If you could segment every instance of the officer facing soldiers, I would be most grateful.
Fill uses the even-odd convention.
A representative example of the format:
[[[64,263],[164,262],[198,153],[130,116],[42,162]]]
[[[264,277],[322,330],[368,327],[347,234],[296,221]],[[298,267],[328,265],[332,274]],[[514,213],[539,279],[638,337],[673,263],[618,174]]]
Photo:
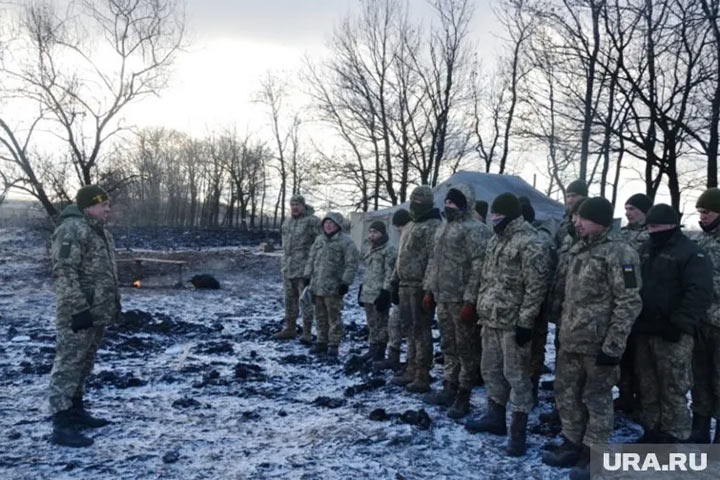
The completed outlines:
[[[563,444],[543,454],[543,462],[552,466],[567,467],[576,465],[570,478],[589,478],[589,446],[607,443],[613,428],[612,388],[618,380],[620,359],[625,349],[627,338],[642,306],[639,290],[641,284],[638,254],[624,241],[611,233],[613,207],[605,198],[596,197],[585,200],[579,210],[578,232],[582,238],[570,248],[565,275],[565,286],[560,327],[555,389],[556,401],[562,422]]]
[[[423,185],[415,188],[410,196],[410,212],[411,220],[400,238],[397,261],[393,275],[393,289],[398,291],[401,319],[409,319],[412,334],[408,337],[407,362],[405,370],[402,374],[393,377],[390,382],[397,385],[405,385],[408,390],[415,393],[424,393],[430,390],[430,371],[433,359],[432,334],[431,330],[435,307],[432,294],[424,295],[423,282],[428,260],[431,254],[435,232],[441,223],[440,213],[434,206],[434,198],[432,190],[429,186]]]
[[[298,315],[300,295],[305,287],[304,272],[310,249],[316,237],[321,233],[320,222],[317,216],[313,215],[312,207],[306,204],[303,195],[294,195],[290,200],[291,216],[285,220],[281,228],[283,253],[281,268],[285,298],[285,326],[283,330],[275,334],[274,338],[278,340],[287,340],[296,338],[297,334],[296,322]],[[303,321],[303,329],[300,341],[309,346],[312,342],[312,309],[302,311]]]
[[[83,400],[84,384],[94,365],[96,353],[101,343],[106,326],[115,321],[120,312],[120,300],[113,238],[104,226],[110,211],[109,195],[99,186],[89,185],[81,188],[77,193],[75,202],[64,209],[60,217],[61,223],[52,235],[52,274],[57,300],[57,314],[56,319],[57,339],[55,360],[51,371],[49,400],[53,424],[52,443],[72,447],[86,447],[92,444],[93,440],[81,434],[79,429],[100,427],[109,424],[107,420],[92,417],[85,409]]]
[[[647,214],[647,227],[650,239],[640,249],[642,280],[642,312],[633,326],[634,362],[640,395],[640,421],[645,431],[638,443],[676,443],[686,441],[691,434],[691,419],[686,398],[692,383],[693,334],[712,303],[712,264],[701,249],[680,231],[678,214],[670,205],[660,204],[652,207]]]
[[[309,285],[314,298],[314,303],[317,322],[317,341],[310,351],[314,354],[337,357],[339,346],[344,334],[341,315],[344,295],[348,292],[356,274],[359,260],[359,253],[353,241],[341,231],[344,219],[340,213],[330,211],[322,221],[323,234],[317,236],[310,250],[304,273],[305,280]]]
[[[471,210],[475,201],[474,191],[469,185],[460,184],[449,189],[445,201],[445,221],[435,233],[434,246],[425,274],[424,287],[437,300],[437,314],[440,329],[444,376],[442,391],[425,394],[423,400],[427,403],[449,407],[448,416],[456,419],[465,416],[469,412],[471,389],[475,385],[480,358],[480,334],[475,307],[481,272],[487,244],[491,234],[489,228],[472,217]]]
[[[503,193],[494,200],[491,207],[491,213],[495,234],[490,241],[483,266],[477,304],[477,312],[482,329],[482,353],[481,366],[488,397],[488,410],[480,419],[467,422],[465,427],[472,432],[487,432],[499,435],[507,434],[506,417],[506,403],[510,402],[512,417],[507,453],[512,456],[520,456],[526,451],[526,430],[528,414],[534,405],[529,368],[531,343],[534,324],[545,296],[549,279],[549,255],[533,227],[522,219],[519,199],[511,193]]]

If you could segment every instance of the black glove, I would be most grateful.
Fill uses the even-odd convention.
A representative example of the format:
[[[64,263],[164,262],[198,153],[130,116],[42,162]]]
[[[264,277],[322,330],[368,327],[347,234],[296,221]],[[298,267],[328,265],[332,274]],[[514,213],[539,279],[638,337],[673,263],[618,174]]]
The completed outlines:
[[[358,292],[357,301],[358,305],[362,307],[364,307],[364,303],[361,301],[361,297],[363,289],[363,284],[360,284]]]
[[[601,351],[596,358],[596,365],[601,366],[614,366],[619,365],[621,361],[621,357],[612,357],[607,355]]]
[[[381,289],[379,294],[377,298],[376,298],[374,302],[375,308],[377,312],[384,312],[389,310],[391,302],[391,295],[389,291],[384,289]]]
[[[82,330],[89,329],[93,324],[93,317],[89,309],[72,315],[71,320],[71,328],[74,333],[76,333]]]
[[[664,340],[668,342],[675,343],[679,342],[683,331],[676,326],[671,323],[665,328],[663,328],[661,335]]]
[[[347,284],[341,283],[338,289],[339,296],[343,296],[348,293],[349,289],[349,287]]]
[[[399,305],[400,301],[399,293],[399,289],[398,287],[394,287],[391,294],[391,298],[392,304],[397,305]]]
[[[306,277],[305,277],[303,278],[302,279],[302,285],[303,289],[309,285],[311,279]]]
[[[521,347],[525,346],[525,345],[531,341],[533,337],[533,333],[532,329],[516,326],[515,329],[515,340],[517,344]]]

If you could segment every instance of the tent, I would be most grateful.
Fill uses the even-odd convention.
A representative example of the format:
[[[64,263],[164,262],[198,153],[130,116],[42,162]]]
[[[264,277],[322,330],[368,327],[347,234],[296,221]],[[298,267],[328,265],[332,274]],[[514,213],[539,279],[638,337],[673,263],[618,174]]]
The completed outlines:
[[[565,212],[564,205],[546,196],[518,176],[505,175],[466,171],[459,171],[433,189],[435,206],[442,211],[447,191],[455,185],[463,183],[473,186],[477,200],[484,200],[491,204],[494,198],[503,192],[511,192],[518,196],[526,196],[530,201],[536,213],[536,220],[548,226],[551,232],[555,231]],[[400,208],[408,208],[409,202],[382,210],[367,212],[358,212],[351,214],[351,235],[359,249],[367,235],[369,224],[377,220],[385,221],[389,233],[391,242],[397,245],[398,237],[396,229],[391,228],[391,219],[394,212]]]

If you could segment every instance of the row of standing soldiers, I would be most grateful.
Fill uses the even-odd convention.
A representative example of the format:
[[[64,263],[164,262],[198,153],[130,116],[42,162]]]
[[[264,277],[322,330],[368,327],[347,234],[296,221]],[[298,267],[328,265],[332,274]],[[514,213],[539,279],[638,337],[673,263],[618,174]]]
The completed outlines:
[[[632,410],[645,430],[640,443],[671,443],[685,441],[710,444],[711,418],[720,419],[720,189],[708,189],[697,202],[702,232],[692,240],[681,231],[678,213],[669,205],[655,204],[644,194],[632,195],[625,204],[628,226],[613,232],[613,207],[604,197],[589,198],[586,183],[575,180],[566,188],[566,215],[555,235],[534,219],[534,211],[528,200],[505,192],[494,199],[490,208],[491,229],[486,223],[488,203],[476,201],[471,185],[457,184],[448,190],[442,214],[435,206],[432,189],[419,186],[411,194],[409,210],[396,210],[392,222],[400,234],[398,249],[390,244],[384,222],[372,222],[368,232],[368,247],[363,256],[365,272],[357,299],[366,311],[370,347],[364,357],[378,368],[393,368],[396,372],[391,382],[423,396],[425,402],[447,407],[448,416],[459,420],[470,413],[472,388],[484,380],[488,407],[480,417],[465,421],[468,431],[507,435],[506,409],[511,412],[507,453],[514,457],[525,454],[528,414],[536,403],[538,383],[543,370],[549,323],[556,323],[556,376],[554,387],[557,410],[540,416],[542,421],[562,423],[562,443],[544,446],[543,462],[558,467],[575,466],[570,478],[589,478],[589,446],[608,442],[613,428],[613,386],[621,386],[615,408]],[[343,299],[354,279],[360,255],[351,239],[342,232],[345,222],[340,214],[330,213],[321,221],[299,195],[291,198],[291,217],[283,224],[283,276],[286,299],[285,328],[275,336],[280,340],[297,337],[296,319],[302,310],[303,324],[301,340],[314,354],[337,356],[343,333],[341,315]],[[443,361],[443,388],[432,392],[430,374],[433,361],[432,320],[437,313]],[[302,295],[311,292],[317,323],[317,341],[311,337],[313,308],[300,308]],[[401,341],[407,340],[405,368],[400,363]],[[685,396],[692,389],[692,416]]]

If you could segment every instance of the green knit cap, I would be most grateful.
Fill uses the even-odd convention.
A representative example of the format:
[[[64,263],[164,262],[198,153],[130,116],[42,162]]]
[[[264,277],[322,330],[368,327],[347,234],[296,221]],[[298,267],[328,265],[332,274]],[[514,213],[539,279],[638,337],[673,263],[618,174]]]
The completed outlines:
[[[491,212],[506,216],[507,217],[516,218],[521,216],[521,206],[517,197],[513,194],[509,192],[505,192],[496,197],[492,203]]]
[[[679,225],[679,216],[672,206],[665,204],[657,204],[650,208],[646,217],[646,224],[651,225]]]
[[[384,235],[387,235],[387,231],[386,227],[385,222],[377,220],[379,221],[375,221],[370,224],[369,229],[373,229],[379,232]]]
[[[570,183],[566,189],[566,193],[574,193],[586,197],[588,196],[588,187],[584,180],[579,179]]]
[[[715,212],[720,213],[720,188],[711,188],[704,191],[698,199],[696,204],[696,208],[701,208]]]
[[[405,225],[411,221],[410,213],[407,209],[401,208],[394,212],[392,219],[392,225],[397,227],[401,227]]]
[[[109,195],[103,188],[97,185],[87,185],[79,189],[76,195],[76,203],[79,209],[81,210],[109,200]]]
[[[606,199],[602,197],[592,197],[594,198],[589,198],[583,202],[578,211],[579,216],[585,219],[606,227],[608,227],[612,224],[613,218],[613,208],[611,203]]]
[[[434,197],[432,189],[426,185],[422,185],[415,188],[412,192],[410,197],[410,201],[414,203],[429,205],[433,205],[434,201]]]

